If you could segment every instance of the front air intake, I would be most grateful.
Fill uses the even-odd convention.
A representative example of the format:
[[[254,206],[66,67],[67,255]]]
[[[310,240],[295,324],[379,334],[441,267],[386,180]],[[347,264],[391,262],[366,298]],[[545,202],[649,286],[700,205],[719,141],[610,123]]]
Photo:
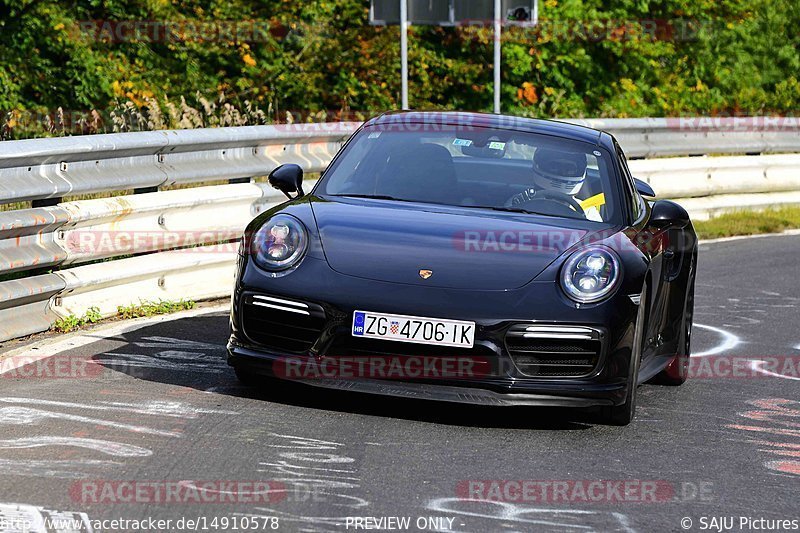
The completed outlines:
[[[603,345],[601,332],[593,328],[582,326],[527,324],[517,324],[510,327],[505,336],[506,349],[520,373],[528,377],[544,377],[548,378],[588,376],[594,372],[599,362]]]
[[[312,303],[270,295],[250,294],[244,296],[242,309],[244,334],[252,341],[276,352],[286,352],[294,354],[306,353],[321,334],[326,322],[326,316],[322,307]]]

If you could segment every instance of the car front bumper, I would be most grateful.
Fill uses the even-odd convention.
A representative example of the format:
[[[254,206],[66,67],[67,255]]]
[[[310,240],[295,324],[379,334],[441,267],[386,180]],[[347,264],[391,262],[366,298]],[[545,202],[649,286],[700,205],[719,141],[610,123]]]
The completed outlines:
[[[461,357],[475,353],[492,361],[491,370],[474,375],[433,379],[374,379],[370,376],[352,379],[324,376],[299,376],[288,379],[317,387],[392,396],[486,405],[521,405],[587,407],[597,405],[617,405],[623,402],[627,389],[631,350],[637,307],[622,289],[602,304],[578,308],[568,300],[554,282],[532,282],[520,289],[504,291],[460,290],[388,283],[345,275],[332,270],[324,260],[307,257],[296,271],[282,277],[269,277],[243,257],[240,262],[233,299],[228,363],[254,373],[286,378],[285,372],[275,371],[276,363],[288,359],[319,362],[331,357],[369,353],[354,345],[350,330],[354,310],[476,321],[475,351],[459,351]],[[528,325],[592,329],[597,353],[591,369],[578,375],[531,375],[530,366],[523,367],[518,352],[510,349],[508,332]],[[254,295],[264,295],[308,306],[301,308],[317,315],[319,327],[300,344],[278,339],[271,334],[291,336],[278,323],[254,322],[249,319]],[[380,340],[375,355],[409,357],[408,344]],[[427,357],[448,352],[416,344]],[[291,324],[297,313],[286,313],[286,324]],[[262,335],[264,328],[278,331]]]

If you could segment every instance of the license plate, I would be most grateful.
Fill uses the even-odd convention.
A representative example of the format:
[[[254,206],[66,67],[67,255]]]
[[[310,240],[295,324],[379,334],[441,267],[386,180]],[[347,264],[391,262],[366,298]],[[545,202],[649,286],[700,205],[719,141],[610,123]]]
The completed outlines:
[[[470,322],[400,315],[382,314],[363,311],[355,311],[353,316],[352,335],[359,337],[379,338],[385,340],[470,348],[474,346],[475,322]]]

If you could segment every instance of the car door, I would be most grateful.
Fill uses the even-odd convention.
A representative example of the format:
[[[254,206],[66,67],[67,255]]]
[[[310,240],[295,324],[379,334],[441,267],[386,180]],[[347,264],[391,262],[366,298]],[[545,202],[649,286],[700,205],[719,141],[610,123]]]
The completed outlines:
[[[650,207],[636,189],[635,183],[622,150],[617,145],[617,153],[629,202],[632,222],[632,226],[638,229],[637,237],[641,250],[650,256],[650,268],[652,284],[650,291],[650,308],[643,352],[647,355],[655,357],[661,355],[674,354],[676,348],[675,343],[681,326],[680,322],[685,296],[684,283],[680,282],[684,270],[685,229],[677,227],[656,228],[648,224]]]
[[[649,259],[650,277],[652,283],[648,292],[648,301],[642,304],[648,305],[646,329],[643,336],[643,361],[642,365],[645,370],[652,361],[658,354],[659,347],[658,342],[665,324],[668,311],[669,290],[663,282],[664,276],[664,258],[659,234],[648,226],[650,206],[637,191],[633,177],[628,166],[626,158],[621,148],[616,144],[616,155],[621,173],[623,193],[629,217],[629,223],[632,230],[631,239]]]

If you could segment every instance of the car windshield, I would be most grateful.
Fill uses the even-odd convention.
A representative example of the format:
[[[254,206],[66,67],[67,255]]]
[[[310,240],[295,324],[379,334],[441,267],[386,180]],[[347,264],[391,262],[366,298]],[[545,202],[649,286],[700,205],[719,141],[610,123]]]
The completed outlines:
[[[553,136],[509,130],[477,127],[444,129],[438,126],[437,131],[388,131],[378,125],[361,129],[325,174],[317,190],[319,195],[368,198],[437,204],[616,223],[620,213],[610,154],[597,145]]]

